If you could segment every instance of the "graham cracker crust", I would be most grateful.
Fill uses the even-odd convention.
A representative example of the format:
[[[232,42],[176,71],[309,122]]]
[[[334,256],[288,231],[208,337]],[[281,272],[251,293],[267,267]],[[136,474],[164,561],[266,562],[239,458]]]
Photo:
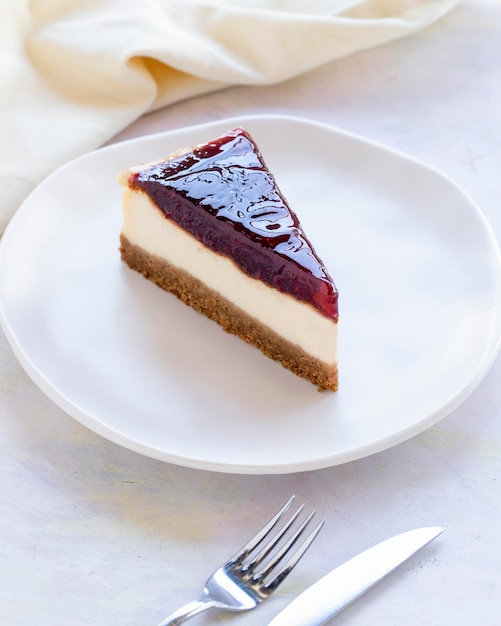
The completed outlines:
[[[281,363],[283,367],[318,386],[319,391],[327,390],[336,391],[338,387],[338,373],[337,366],[330,366],[304,352],[300,347],[285,340],[270,329],[248,315],[229,301],[186,272],[171,265],[163,259],[149,253],[142,248],[133,244],[122,234],[120,238],[120,249],[121,257],[130,268],[138,272],[161,288],[173,294],[186,304],[219,324],[222,329],[257,347],[266,356]]]

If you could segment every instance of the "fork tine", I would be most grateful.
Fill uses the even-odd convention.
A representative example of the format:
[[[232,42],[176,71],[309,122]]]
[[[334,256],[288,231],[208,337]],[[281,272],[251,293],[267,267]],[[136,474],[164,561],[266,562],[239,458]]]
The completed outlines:
[[[269,555],[296,520],[304,508],[304,503],[289,520],[284,525],[276,534],[250,562],[242,569],[245,572],[251,571],[257,566]]]
[[[276,576],[264,586],[269,594],[276,589],[290,573],[305,553],[320,531],[324,524],[324,519],[313,530],[289,559],[283,566]],[[264,575],[259,574],[262,579],[266,578],[285,555],[290,547],[294,544],[303,532],[314,514],[312,513],[295,535],[282,550],[283,554],[279,554],[272,564],[269,565]]]
[[[240,564],[248,557],[251,552],[253,552],[270,533],[290,507],[295,498],[294,494],[283,507],[269,520],[267,524],[238,551],[229,561],[233,564]]]
[[[265,566],[267,567],[255,575],[254,579],[257,580],[263,579],[275,569],[277,565],[281,562],[292,547],[299,539],[312,519],[315,514],[314,510],[308,517],[279,550],[274,556],[272,560]]]

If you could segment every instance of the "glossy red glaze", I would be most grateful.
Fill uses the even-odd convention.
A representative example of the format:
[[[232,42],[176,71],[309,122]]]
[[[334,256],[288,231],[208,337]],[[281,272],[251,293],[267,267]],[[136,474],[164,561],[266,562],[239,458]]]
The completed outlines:
[[[134,173],[129,182],[132,187],[145,191],[156,203],[167,218],[171,219],[211,249],[230,258],[247,274],[311,304],[327,317],[338,319],[338,293],[332,280],[302,229],[297,217],[288,205],[267,167],[255,143],[245,130],[238,128],[212,141],[162,162],[150,165]]]

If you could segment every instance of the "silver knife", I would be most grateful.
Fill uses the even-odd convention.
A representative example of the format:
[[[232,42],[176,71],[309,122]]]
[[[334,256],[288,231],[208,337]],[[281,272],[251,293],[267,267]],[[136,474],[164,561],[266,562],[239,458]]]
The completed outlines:
[[[321,626],[341,611],[419,550],[441,534],[443,529],[439,527],[426,527],[402,533],[374,546],[341,565],[319,580],[294,600],[270,622],[268,626]]]

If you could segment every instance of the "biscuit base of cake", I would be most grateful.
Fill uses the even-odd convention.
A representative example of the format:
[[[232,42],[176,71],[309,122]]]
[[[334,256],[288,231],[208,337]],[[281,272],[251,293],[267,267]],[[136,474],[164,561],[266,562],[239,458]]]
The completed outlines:
[[[337,365],[329,365],[304,352],[300,347],[289,342],[232,303],[221,295],[208,287],[204,283],[183,270],[172,265],[165,260],[132,243],[122,234],[120,238],[120,250],[122,258],[130,268],[137,271],[163,289],[173,294],[186,304],[216,322],[227,332],[233,334],[262,351],[268,357],[281,363],[285,368],[317,385],[319,390],[329,390],[336,391],[338,386],[338,374]]]

